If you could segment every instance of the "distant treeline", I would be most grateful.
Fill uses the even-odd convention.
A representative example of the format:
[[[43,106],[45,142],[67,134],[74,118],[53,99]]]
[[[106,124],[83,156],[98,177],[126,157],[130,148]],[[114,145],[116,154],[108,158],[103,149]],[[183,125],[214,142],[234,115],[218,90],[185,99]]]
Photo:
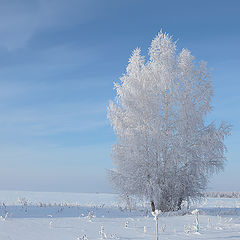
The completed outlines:
[[[208,192],[204,193],[205,198],[206,197],[219,198],[240,198],[240,192]]]

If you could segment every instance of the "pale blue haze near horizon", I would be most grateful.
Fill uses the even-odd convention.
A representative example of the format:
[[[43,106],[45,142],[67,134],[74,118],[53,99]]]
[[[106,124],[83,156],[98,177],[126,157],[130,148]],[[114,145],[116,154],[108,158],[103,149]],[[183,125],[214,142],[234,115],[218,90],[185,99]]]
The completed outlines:
[[[206,61],[211,72],[215,95],[212,103],[213,111],[208,117],[208,121],[215,120],[218,125],[221,119],[233,124],[232,134],[226,141],[228,149],[227,157],[228,161],[224,172],[211,179],[209,191],[240,191],[240,147],[240,78],[240,1],[229,0],[211,1],[170,0],[164,1],[123,0],[119,1],[94,0],[0,0],[0,162],[1,166],[0,183],[0,190],[62,191],[83,192],[112,192],[106,176],[106,169],[113,168],[110,157],[111,147],[116,138],[106,117],[108,101],[114,97],[113,82],[118,80],[124,72],[132,50],[139,46],[145,56],[152,39],[161,29],[171,35],[177,42],[178,50],[188,48],[196,58],[196,62],[202,60]]]

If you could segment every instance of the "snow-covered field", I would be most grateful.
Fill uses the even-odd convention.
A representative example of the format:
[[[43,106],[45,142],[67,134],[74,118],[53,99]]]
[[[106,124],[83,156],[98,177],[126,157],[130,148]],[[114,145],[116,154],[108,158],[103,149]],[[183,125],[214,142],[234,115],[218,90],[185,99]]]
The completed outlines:
[[[129,212],[123,209],[121,202],[119,203],[116,195],[112,194],[94,193],[51,193],[0,191],[0,240],[72,240],[83,239],[84,234],[89,239],[123,239],[127,240],[154,239],[155,229],[155,223],[151,213],[139,206],[138,210]],[[191,210],[187,213],[182,212],[177,214],[164,214],[159,216],[159,240],[164,239],[240,239],[240,199],[211,198],[207,198],[197,205],[191,207],[192,210],[197,208],[200,212],[199,219],[200,229],[198,234],[194,227],[195,221],[195,217],[191,214]],[[100,233],[101,228],[103,233],[101,237]]]

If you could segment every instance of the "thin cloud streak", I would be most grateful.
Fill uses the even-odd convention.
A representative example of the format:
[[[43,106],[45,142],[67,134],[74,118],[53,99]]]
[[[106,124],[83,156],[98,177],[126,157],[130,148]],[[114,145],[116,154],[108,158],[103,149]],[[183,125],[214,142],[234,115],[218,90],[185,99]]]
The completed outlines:
[[[63,1],[53,0],[49,1],[45,0],[38,0],[28,1],[24,0],[20,1],[12,0],[14,1],[1,1],[0,16],[0,35],[1,33],[0,45],[6,48],[10,51],[12,51],[18,48],[24,47],[31,38],[37,31],[41,31],[48,28],[65,27],[86,22],[88,20],[94,18],[94,12],[90,3],[90,0],[87,4],[85,1],[73,0],[61,0]]]
[[[36,108],[35,106],[27,108],[21,108],[9,110],[3,113],[0,119],[0,132],[10,133],[14,133],[26,135],[49,135],[66,132],[80,132],[94,129],[103,127],[108,124],[105,118],[105,113],[106,109],[105,104],[98,103],[96,104],[90,104],[82,103],[71,102],[67,103],[63,103],[43,105]]]

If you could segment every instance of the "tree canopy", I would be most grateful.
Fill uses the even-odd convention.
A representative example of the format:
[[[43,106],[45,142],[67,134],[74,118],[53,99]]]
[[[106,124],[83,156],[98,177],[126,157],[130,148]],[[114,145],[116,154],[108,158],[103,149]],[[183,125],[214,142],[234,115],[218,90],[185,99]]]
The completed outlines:
[[[178,54],[176,50],[176,44],[169,35],[161,31],[153,40],[149,49],[149,59],[145,60],[139,48],[134,50],[130,59],[124,75],[120,78],[120,82],[114,84],[116,92],[116,98],[110,102],[108,109],[108,117],[117,136],[117,142],[112,149],[112,158],[115,168],[110,171],[110,180],[118,192],[125,196],[150,201],[153,212],[155,208],[165,211],[180,209],[183,201],[201,197],[202,191],[206,188],[209,176],[224,167],[226,147],[224,143],[225,137],[230,134],[230,125],[223,122],[217,128],[214,123],[207,124],[205,120],[206,114],[212,110],[211,103],[213,92],[210,75],[204,62],[196,64],[189,50],[184,49]]]

